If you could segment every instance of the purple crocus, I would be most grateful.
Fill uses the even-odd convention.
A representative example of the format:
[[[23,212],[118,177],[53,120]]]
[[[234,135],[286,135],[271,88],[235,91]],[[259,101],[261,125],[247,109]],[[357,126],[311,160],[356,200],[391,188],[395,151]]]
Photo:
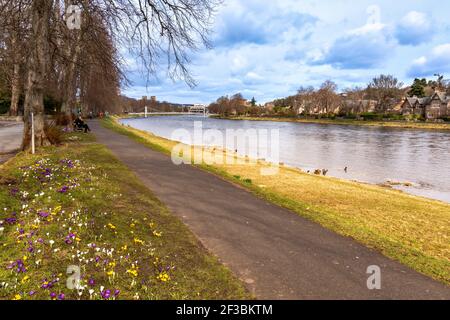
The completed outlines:
[[[63,186],[62,188],[58,190],[58,193],[64,194],[68,192],[67,191],[69,190],[69,187],[67,186]]]
[[[47,218],[49,215],[49,213],[44,211],[39,211],[38,214],[41,218]]]
[[[105,290],[101,292],[101,295],[103,299],[108,300],[111,296],[111,290],[107,289],[109,290]]]
[[[66,294],[62,293],[58,295],[58,300],[65,300],[65,295]]]
[[[25,265],[24,264],[22,260],[20,259],[18,260],[14,263],[15,268],[16,266],[16,271],[19,273],[25,273],[26,271]]]
[[[72,244],[74,239],[76,238],[76,235],[74,233],[70,233],[67,237],[66,235],[65,242],[67,244]]]
[[[5,219],[5,223],[9,225],[13,225],[17,223],[17,218],[13,217]]]

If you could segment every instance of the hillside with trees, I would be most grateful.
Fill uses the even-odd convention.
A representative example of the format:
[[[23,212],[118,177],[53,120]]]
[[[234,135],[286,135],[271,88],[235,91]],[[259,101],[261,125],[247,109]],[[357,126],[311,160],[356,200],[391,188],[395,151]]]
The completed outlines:
[[[257,106],[246,100],[240,94],[229,97],[221,97],[209,107],[210,112],[224,116],[249,116],[294,117],[305,116],[303,117],[330,118],[340,117],[347,118],[361,118],[369,120],[387,118],[402,119],[400,107],[406,97],[415,97],[420,98],[431,95],[436,91],[446,92],[450,95],[450,82],[441,75],[436,75],[437,80],[415,79],[410,86],[406,86],[393,75],[380,75],[375,77],[364,87],[343,88],[340,92],[337,84],[330,80],[326,80],[317,88],[310,86],[301,86],[295,95],[273,100],[262,106]]]

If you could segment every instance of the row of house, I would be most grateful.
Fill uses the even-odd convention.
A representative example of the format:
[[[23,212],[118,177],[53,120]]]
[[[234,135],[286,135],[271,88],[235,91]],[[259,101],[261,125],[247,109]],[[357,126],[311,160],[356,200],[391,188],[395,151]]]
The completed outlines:
[[[405,99],[401,106],[401,115],[416,115],[424,118],[427,120],[433,120],[445,117],[450,117],[450,97],[444,92],[436,91],[432,96],[428,97],[421,98],[415,97],[409,97]]]
[[[443,92],[437,91],[431,96],[422,98],[414,97],[407,97],[402,100],[394,100],[389,103],[391,107],[380,110],[378,101],[374,100],[358,99],[349,99],[344,95],[340,95],[341,101],[336,101],[332,104],[325,106],[317,102],[310,99],[304,99],[300,101],[296,101],[298,106],[287,107],[294,110],[299,114],[317,115],[333,113],[338,114],[342,113],[351,114],[371,113],[375,112],[382,113],[400,114],[405,116],[414,115],[422,118],[426,120],[435,120],[443,118],[450,117],[450,96]],[[274,103],[268,103],[265,108],[271,112],[274,108]]]

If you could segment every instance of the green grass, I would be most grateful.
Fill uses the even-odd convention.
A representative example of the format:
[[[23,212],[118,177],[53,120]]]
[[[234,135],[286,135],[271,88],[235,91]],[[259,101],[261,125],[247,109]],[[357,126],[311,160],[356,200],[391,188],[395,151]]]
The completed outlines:
[[[420,272],[444,283],[450,284],[450,204],[410,195],[387,188],[304,173],[299,170],[281,166],[276,175],[266,176],[261,175],[261,169],[270,166],[263,162],[239,164],[227,164],[229,159],[235,159],[237,155],[223,153],[228,160],[224,164],[209,166],[204,164],[199,167],[250,190],[256,195],[280,206],[287,208],[340,234],[352,238],[365,245]],[[142,131],[122,126],[114,119],[104,120],[103,125],[151,148],[169,154],[173,146],[177,143]],[[205,154],[214,152],[209,149],[199,150]]]
[[[0,232],[0,299],[50,299],[52,293],[65,295],[65,299],[102,299],[101,291],[111,290],[111,300],[116,290],[121,290],[116,299],[245,299],[251,297],[242,284],[233,274],[206,251],[184,224],[171,214],[167,208],[147,189],[131,171],[119,161],[103,146],[96,143],[92,135],[70,134],[62,146],[43,149],[36,155],[22,153],[0,167],[0,219],[3,228]],[[81,285],[85,287],[78,292],[66,288],[67,269],[70,265],[79,266],[81,270]],[[47,178],[42,174],[47,167],[52,172]],[[45,283],[54,281],[52,288],[42,288]],[[89,279],[94,279],[95,284],[89,285]]]

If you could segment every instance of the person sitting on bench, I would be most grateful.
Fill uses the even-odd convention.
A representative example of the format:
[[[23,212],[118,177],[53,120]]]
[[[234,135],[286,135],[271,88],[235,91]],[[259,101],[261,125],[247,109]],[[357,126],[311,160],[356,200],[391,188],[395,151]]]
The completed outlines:
[[[85,133],[87,133],[91,131],[88,125],[83,121],[81,117],[77,117],[75,121],[74,122],[74,126],[75,130],[84,130]]]

